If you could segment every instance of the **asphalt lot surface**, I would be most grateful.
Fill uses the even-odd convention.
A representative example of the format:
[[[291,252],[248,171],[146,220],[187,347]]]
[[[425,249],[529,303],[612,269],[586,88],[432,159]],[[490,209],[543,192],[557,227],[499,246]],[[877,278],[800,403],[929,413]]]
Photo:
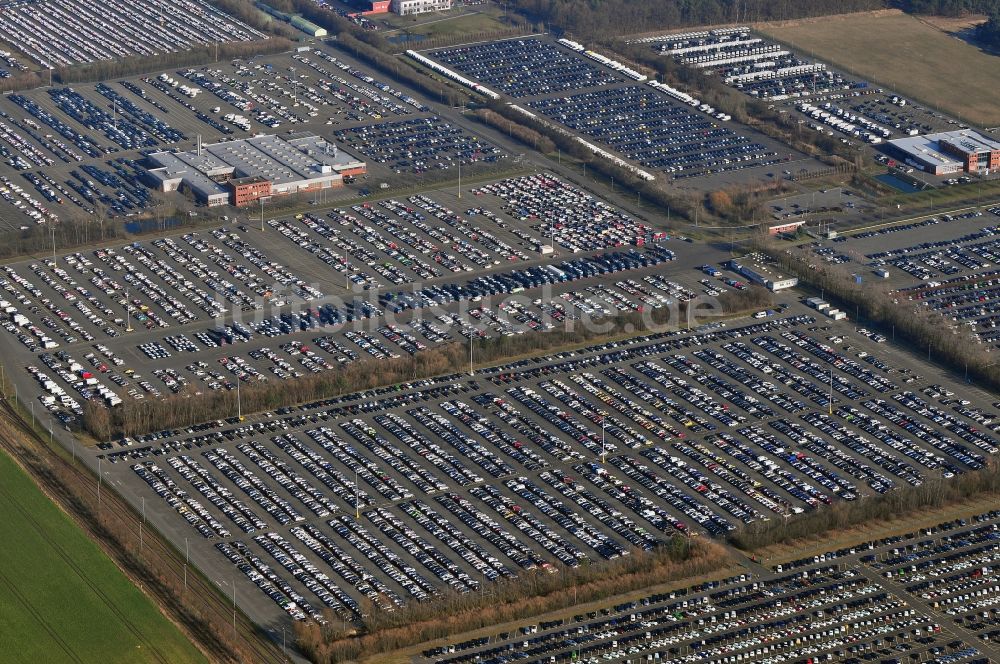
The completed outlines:
[[[143,508],[151,522],[175,542],[189,541],[193,560],[228,592],[236,581],[240,606],[264,626],[280,625],[283,613],[276,602],[294,598],[297,608],[334,606],[349,620],[351,601],[411,602],[451,585],[472,592],[493,577],[611,557],[680,532],[722,533],[745,522],[823,507],[823,502],[850,499],[969,470],[990,444],[992,432],[952,410],[951,398],[968,400],[982,409],[984,395],[969,386],[924,387],[945,380],[907,353],[854,333],[847,322],[773,319],[730,323],[726,328],[641,341],[448,377],[436,383],[365,395],[136,442],[100,463],[106,479]],[[183,513],[199,514],[188,498],[209,511],[187,523],[131,467],[152,473],[149,461],[187,495],[164,493]],[[275,601],[253,588],[214,545],[225,541],[238,562],[251,561],[250,576],[275,574]],[[829,367],[809,338],[826,345],[828,336],[840,337],[831,417]],[[800,359],[783,360],[780,344],[796,344]],[[300,555],[315,566],[302,573],[293,561]],[[796,303],[788,314],[808,311]],[[355,520],[355,497],[363,509]]]
[[[989,207],[948,215],[938,215],[910,223],[893,225],[810,245],[820,260],[858,267],[863,279],[882,281],[896,289],[918,309],[924,308],[941,314],[945,323],[957,330],[972,332],[978,342],[995,348],[1000,338],[995,329],[997,322],[997,271],[998,243],[995,237],[1000,225],[1000,207]],[[886,270],[887,277],[878,277],[875,270]]]
[[[42,404],[63,417],[78,415],[86,398],[103,400],[156,398],[191,383],[202,389],[234,389],[236,380],[277,379],[351,362],[360,355],[397,356],[458,337],[512,335],[619,312],[652,310],[700,295],[715,296],[733,286],[698,283],[694,267],[707,257],[718,263],[726,256],[676,239],[568,182],[543,173],[487,183],[464,191],[435,191],[399,199],[387,198],[329,212],[266,220],[263,231],[249,222],[146,241],[7,265],[2,280],[6,330],[41,389],[49,394]],[[663,260],[673,263],[683,285],[656,273]],[[303,351],[331,333],[339,340],[328,348]],[[218,366],[220,356],[234,360]],[[402,325],[403,336],[389,326]]]
[[[428,57],[484,85],[515,98],[518,103],[568,127],[577,134],[607,146],[626,159],[692,188],[759,180],[782,163],[795,166],[796,171],[816,168],[818,163],[744,126],[725,122],[596,63],[543,35],[523,38],[477,43],[427,52]]]
[[[451,664],[467,662],[646,662],[794,662],[839,661],[854,664],[865,662],[995,662],[998,588],[991,566],[998,559],[998,511],[965,520],[941,523],[911,533],[866,542],[780,566],[749,565],[745,573],[550,622],[523,624],[513,630],[425,650],[421,661]]]
[[[392,122],[411,122],[412,128],[397,134],[401,151],[419,141],[431,142],[431,151],[406,165],[380,163],[369,158],[369,176],[330,196],[353,196],[386,180],[397,184],[430,181],[462,159],[467,179],[510,155],[458,122],[459,113],[445,121],[417,94],[368,71],[346,55],[319,43],[310,52],[287,53],[178,69],[104,83],[42,88],[5,96],[0,102],[0,154],[8,158],[0,168],[0,194],[4,223],[10,230],[59,217],[89,218],[103,214],[126,221],[144,212],[154,212],[160,203],[140,181],[143,151],[173,148],[192,149],[199,135],[207,143],[268,133],[308,131],[333,139],[332,134]],[[444,137],[457,144],[478,144],[479,150],[447,150],[437,142]]]
[[[642,338],[289,408],[107,444],[80,453],[156,527],[264,628],[279,631],[292,619],[352,619],[370,603],[388,611],[447,591],[485,592],[492,583],[538,569],[550,571],[628,555],[679,534],[717,537],[743,525],[950,477],[980,467],[998,450],[989,395],[848,321],[833,322],[799,304],[795,292],[780,295],[781,313]],[[665,228],[593,198],[558,170],[529,176],[369,202],[355,207],[276,219],[240,215],[225,227],[9,265],[3,275],[6,331],[0,332],[8,377],[43,423],[46,407],[70,421],[84,399],[154,399],[176,390],[229,390],[264,379],[273,381],[370,358],[403,357],[452,339],[523,334],[624,312],[643,312],[739,288],[733,274],[710,280],[696,268],[729,258],[723,251],[662,236]],[[6,97],[0,103],[8,121],[56,157],[41,183],[16,181],[33,196],[58,187],[130,192],[132,163],[106,161],[137,156],[144,112],[169,118],[154,141],[160,147],[264,131],[345,131],[363,127],[463,127],[460,113],[373,86],[347,57],[324,47],[323,54],[290,54],[169,73],[178,85],[154,77],[109,85],[134,108],[92,85],[75,88],[100,130],[66,114],[67,97],[40,90],[24,95],[75,135],[92,134],[101,154],[74,160],[82,144],[55,145],[47,128]],[[500,639],[500,646],[569,661],[586,645],[603,661],[620,661],[683,645],[673,661],[788,661],[845,647],[850,632],[872,652],[897,647],[886,635],[906,634],[912,648],[877,655],[883,660],[923,651],[943,662],[974,662],[991,648],[980,637],[996,625],[986,602],[956,627],[938,615],[959,601],[906,614],[902,602],[927,591],[914,576],[883,578],[885,560],[859,561],[844,554],[847,568],[802,575],[760,570],[725,587],[764,582],[738,598],[803,594],[794,611],[812,610],[813,638],[799,637],[791,624],[776,643],[719,619],[707,602],[674,607],[675,597],[649,601],[670,609],[627,624],[641,639],[616,626],[591,626],[576,643],[521,643],[556,626]],[[478,129],[457,142],[370,168],[370,181],[449,170],[460,160],[514,153],[493,131]],[[902,236],[882,235],[825,245],[853,260]],[[954,571],[992,567],[968,536]],[[597,90],[570,75],[562,95]],[[128,184],[106,184],[82,165],[94,166]],[[757,622],[792,615],[787,605],[775,615],[749,608]],[[913,228],[914,238],[935,237],[944,226]],[[547,100],[557,91],[532,89],[525,101]],[[651,634],[662,616],[675,625],[656,637]],[[246,113],[249,133],[224,116]],[[859,605],[830,607],[849,591]],[[177,92],[181,83],[203,90],[193,98]],[[833,628],[849,619],[859,625],[843,632]],[[611,92],[635,87],[621,79]]]

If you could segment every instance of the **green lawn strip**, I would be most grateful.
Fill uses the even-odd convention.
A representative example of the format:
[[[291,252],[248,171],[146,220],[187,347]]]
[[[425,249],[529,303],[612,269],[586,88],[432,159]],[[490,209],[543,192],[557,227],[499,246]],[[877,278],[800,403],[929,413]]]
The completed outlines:
[[[159,662],[146,644],[154,644],[167,662],[183,664],[207,661],[195,647],[65,514],[59,510],[6,454],[0,453],[0,594],[0,661],[42,663],[82,661],[106,664]],[[142,634],[142,638],[131,632],[116,609]]]

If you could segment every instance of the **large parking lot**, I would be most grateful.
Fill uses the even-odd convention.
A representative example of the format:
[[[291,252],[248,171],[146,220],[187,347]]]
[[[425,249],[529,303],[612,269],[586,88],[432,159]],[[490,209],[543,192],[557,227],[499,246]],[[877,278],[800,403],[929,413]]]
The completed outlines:
[[[940,314],[948,325],[970,332],[978,342],[995,348],[1000,346],[1000,284],[997,264],[1000,257],[1000,207],[984,210],[973,210],[953,215],[940,215],[904,224],[892,225],[839,238],[835,241],[820,243],[812,249],[827,261],[866,265],[865,278],[880,280],[873,271],[884,270],[887,282],[917,306]]]
[[[461,200],[454,191],[384,199],[331,211],[224,227],[6,266],[0,282],[7,338],[30,357],[26,363],[44,407],[68,424],[80,414],[87,399],[114,406],[125,400],[153,399],[183,390],[233,389],[239,381],[279,380],[341,366],[367,355],[383,359],[411,353],[459,337],[482,339],[548,329],[576,319],[655,309],[693,298],[698,293],[655,273],[655,266],[674,260],[683,245],[569,182],[545,173],[490,182],[468,190]],[[526,293],[498,308],[481,300]],[[364,326],[341,335],[343,325]],[[728,287],[720,283],[710,294],[717,295]]]
[[[339,141],[344,148],[354,148],[368,162],[368,174],[333,194],[354,197],[372,192],[370,181],[395,185],[401,174],[419,176],[429,182],[443,175],[451,178],[461,160],[466,177],[504,164],[507,153],[472,131],[435,115],[425,103],[384,77],[372,74],[343,54],[321,45],[311,50],[167,71],[123,80],[25,91],[7,95],[0,103],[0,156],[5,158],[0,174],[0,218],[6,231],[60,219],[110,217],[121,223],[141,215],[153,215],[161,202],[142,181],[143,151],[193,147],[199,135],[205,143],[269,133],[307,131]]]
[[[533,101],[528,106],[558,121],[579,133],[599,140],[627,158],[653,170],[668,173],[675,179],[700,176],[770,165],[786,160],[787,154],[779,155],[778,149],[754,142],[726,127],[710,116],[684,107],[657,91],[645,86],[633,85]]]
[[[0,39],[41,67],[48,68],[134,56],[147,56],[178,51],[220,42],[266,39],[266,35],[201,0],[149,0],[140,4],[123,2],[119,0],[45,0],[40,2],[9,1],[0,6]]]
[[[465,592],[530,569],[554,569],[616,558],[681,533],[720,536],[743,525],[883,493],[978,469],[999,449],[981,393],[948,383],[876,335],[854,333],[847,324],[814,319],[795,303],[784,317],[664,333],[485,369],[340,397],[239,420],[204,424],[115,443],[100,451],[108,480],[119,483],[127,496],[143,497],[157,527],[176,539],[192,538],[192,553],[211,578],[229,579],[233,564],[264,592],[239,590],[247,611],[257,620],[270,621],[283,612],[296,619],[316,618],[325,606],[349,620],[365,597],[387,609],[428,598],[450,587]]]
[[[996,584],[1000,513],[995,511],[922,528],[917,532],[880,538],[767,569],[757,566],[743,573],[555,620],[521,624],[515,629],[424,650],[424,661],[446,664],[484,663],[495,664],[513,659],[531,663],[556,662],[658,661],[666,664],[751,662],[765,664],[837,661],[849,664],[914,662],[984,664],[997,657],[1000,588]]]
[[[595,139],[627,160],[674,179],[723,174],[758,167],[764,167],[802,155],[790,155],[788,149],[744,127],[735,127],[710,106],[669,94],[665,88],[631,72],[606,66],[589,51],[564,39],[557,43],[542,36],[470,44],[426,53],[429,58],[492,90],[500,91],[522,101],[526,107],[559,122],[581,136]]]
[[[944,130],[958,122],[890,91],[838,71],[815,59],[795,53],[792,49],[753,32],[749,27],[739,26],[648,37],[636,40],[664,56],[714,76],[750,96],[798,111],[804,118],[803,124],[813,130],[848,141],[875,144],[909,135]]]

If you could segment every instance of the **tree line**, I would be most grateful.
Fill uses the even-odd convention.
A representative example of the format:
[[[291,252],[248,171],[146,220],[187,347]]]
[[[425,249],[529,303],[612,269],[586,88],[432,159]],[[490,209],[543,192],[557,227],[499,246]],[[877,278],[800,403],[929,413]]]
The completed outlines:
[[[469,102],[470,98],[468,94],[445,83],[428,71],[418,70],[417,66],[408,59],[404,60],[390,54],[348,32],[343,32],[331,44],[346,51],[400,82],[417,90],[433,100],[453,106]]]
[[[594,601],[606,600],[631,591],[649,588],[659,584],[717,572],[731,562],[725,548],[709,540],[674,536],[659,548],[649,552],[635,550],[616,560],[582,565],[576,569],[562,568],[555,574],[539,571],[523,572],[517,579],[490,584],[480,592],[460,593],[448,589],[443,596],[421,603],[414,602],[393,613],[380,612],[370,601],[364,604],[364,615],[360,629],[343,630],[335,619],[325,628],[312,623],[295,624],[297,646],[316,664],[333,664],[385,652],[476,629],[494,626],[513,620],[526,620],[532,617]]]
[[[993,48],[1000,49],[1000,6],[996,6],[986,21],[977,26],[976,31],[976,38],[980,43]]]
[[[995,13],[998,9],[998,0],[895,0],[894,4],[907,13],[946,16],[960,16],[964,14],[988,14]]]
[[[692,26],[728,23],[742,23],[794,19],[886,8],[885,0],[666,0],[659,2],[636,2],[632,0],[592,0],[586,3],[575,0],[513,0],[512,6],[532,20],[544,22],[551,29],[585,38],[604,38],[614,35],[630,34]]]
[[[368,389],[419,379],[468,371],[469,351],[466,341],[457,341],[419,352],[412,356],[385,360],[360,360],[343,367],[290,379],[259,382],[240,387],[240,405],[244,413],[267,411],[292,404],[307,403]],[[237,396],[234,390],[216,390],[198,395],[193,385],[184,390],[160,400],[128,401],[112,409],[92,401],[85,403],[82,426],[93,438],[104,441],[123,436],[133,436],[161,430],[187,427],[197,423],[233,417],[238,411]],[[679,326],[691,317],[710,315],[700,300],[682,302],[674,309],[666,307],[642,314],[634,312],[600,319],[600,325],[568,324],[557,329],[514,336],[495,337],[477,342],[474,349],[475,360],[482,365],[503,361],[516,356],[542,353],[555,347],[580,346],[602,339],[647,331],[666,325]],[[771,294],[763,288],[754,287],[740,292],[727,292],[718,298],[719,308],[717,315],[728,316],[772,306]]]
[[[784,519],[775,517],[768,521],[758,521],[731,534],[728,539],[730,543],[745,551],[752,551],[775,544],[813,537],[826,536],[831,532],[877,521],[891,521],[918,512],[958,503],[968,499],[1000,494],[1000,476],[994,460],[989,460],[986,469],[967,473],[951,479],[937,478],[926,481],[918,487],[904,486],[880,496],[847,501],[839,501],[830,506],[824,506],[809,512]]]
[[[165,53],[149,56],[131,56],[55,68],[52,73],[54,82],[63,84],[81,82],[102,81],[165,69],[197,65],[215,61],[217,55],[219,60],[227,60],[237,58],[245,59],[257,55],[264,55],[285,52],[292,48],[292,42],[282,37],[273,37],[268,39],[245,42],[231,42],[193,46],[188,50]]]
[[[773,238],[754,237],[755,246],[776,261],[784,271],[799,278],[800,284],[822,292],[849,313],[853,307],[857,316],[863,318],[869,327],[876,326],[910,344],[915,351],[928,356],[954,370],[961,368],[966,369],[970,378],[989,388],[1000,389],[1000,364],[994,364],[987,346],[977,342],[963,327],[958,326],[941,314],[908,299],[904,293],[895,292],[885,285],[868,279],[857,284],[849,267],[816,263],[816,257],[801,249],[785,249],[776,244]]]
[[[502,132],[506,132],[511,137],[516,139],[523,144],[545,154],[549,154],[555,151],[556,147],[552,139],[538,131],[522,124],[506,118],[497,112],[487,108],[479,108],[471,116],[479,121]]]

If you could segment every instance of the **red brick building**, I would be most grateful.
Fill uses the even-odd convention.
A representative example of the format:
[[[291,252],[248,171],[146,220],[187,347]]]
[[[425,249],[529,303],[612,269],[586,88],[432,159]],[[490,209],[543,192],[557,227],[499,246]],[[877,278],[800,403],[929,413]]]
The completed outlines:
[[[958,132],[949,132],[937,140],[942,152],[957,157],[962,160],[965,171],[969,173],[994,172],[1000,168],[1000,143],[977,132],[969,131],[962,131]]]
[[[260,176],[252,176],[248,177],[238,178],[229,181],[229,185],[232,193],[232,204],[239,208],[250,204],[263,197],[268,197],[272,195],[272,182]]]

